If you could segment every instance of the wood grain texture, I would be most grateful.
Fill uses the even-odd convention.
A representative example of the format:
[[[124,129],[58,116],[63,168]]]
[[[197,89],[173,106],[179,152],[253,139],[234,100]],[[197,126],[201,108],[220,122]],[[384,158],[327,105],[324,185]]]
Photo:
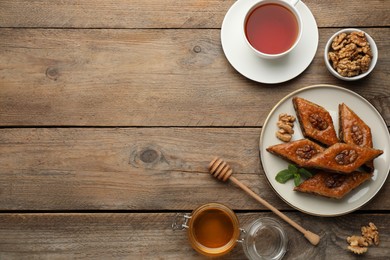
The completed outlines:
[[[388,223],[390,208],[390,181],[386,183],[373,200],[356,212],[340,217],[325,218],[311,216],[295,210],[281,200],[269,186],[259,161],[259,137],[266,117],[275,104],[286,95],[305,86],[324,83],[337,85],[353,90],[367,99],[376,107],[390,127],[390,15],[390,1],[376,0],[367,1],[311,0],[304,1],[315,17],[319,28],[319,46],[314,60],[304,73],[291,81],[275,85],[265,85],[248,80],[235,71],[224,56],[220,40],[220,29],[224,16],[235,0],[146,0],[81,0],[0,0],[0,259],[205,259],[189,247],[185,231],[171,231],[171,224],[175,212],[190,212],[198,206],[213,201],[223,203],[235,210],[243,227],[258,217],[277,217],[234,185],[217,181],[206,171],[210,161],[215,155],[224,158],[234,169],[234,176],[295,221],[321,236],[321,243],[315,248],[287,223],[281,222],[289,237],[287,259],[358,259],[347,250],[346,236],[359,235],[361,226],[373,221],[380,230],[380,247],[370,247],[364,259],[387,259],[390,254],[390,227]],[[368,78],[357,82],[338,81],[326,70],[323,60],[323,50],[326,41],[335,31],[346,27],[364,28],[378,43],[379,58],[376,68]],[[238,245],[225,259],[245,259],[242,248]]]
[[[257,128],[104,128],[97,129],[90,128],[23,128],[19,129],[0,129],[0,210],[143,210],[189,210],[200,204],[212,201],[217,201],[228,204],[232,208],[242,210],[261,210],[265,208],[232,184],[219,182],[208,173],[207,166],[214,156],[219,156],[227,161],[235,172],[234,176],[280,210],[292,210],[271,189],[260,166],[258,143],[261,129]],[[385,195],[390,191],[390,183],[388,181],[374,199],[365,206],[363,210],[390,210],[390,202]]]
[[[324,83],[338,85],[352,89],[369,100],[385,118],[386,122],[390,125],[390,90],[388,78],[390,71],[390,53],[382,50],[389,49],[390,35],[390,28],[367,28],[367,32],[377,41],[380,57],[375,69],[369,77],[359,82],[344,82],[336,79],[326,70],[323,59],[323,50],[326,40],[337,30],[333,29],[320,29],[320,41],[315,58],[305,73],[292,80],[277,86],[260,84],[246,79],[233,69],[224,56],[220,41],[220,30],[102,30],[12,29],[0,29],[0,125],[5,126],[197,126],[261,126],[270,110],[279,100],[292,91],[308,85]]]
[[[194,251],[189,245],[185,231],[171,231],[171,224],[175,213],[163,213],[101,214],[81,213],[55,214],[50,213],[46,214],[0,214],[0,259],[62,258],[105,259],[109,258],[154,259],[206,259]],[[368,252],[364,255],[364,259],[386,259],[390,251],[390,227],[386,224],[388,216],[384,214],[367,215],[363,214],[352,214],[342,217],[321,219],[290,212],[289,216],[296,221],[310,227],[321,235],[321,243],[315,248],[294,229],[282,221],[281,223],[289,238],[288,247],[285,259],[332,259],[336,254],[338,259],[357,259],[354,255],[346,249],[348,245],[346,241],[347,237],[354,234],[360,235],[360,227],[372,222],[378,227],[380,235],[380,246],[370,246]],[[269,213],[237,213],[239,220],[243,227],[258,218],[275,216]],[[241,245],[237,245],[229,255],[222,259],[245,259]]]
[[[43,0],[36,1],[22,0],[1,0],[0,5],[0,27],[22,27],[71,28],[220,28],[223,19],[227,11],[235,1],[211,0],[187,0],[177,1],[171,0],[167,1],[151,0],[146,1],[138,0],[120,0],[112,2],[101,0],[75,1],[71,0],[63,1],[57,0],[48,2]],[[320,27],[343,27],[390,26],[390,20],[388,13],[390,6],[389,1],[378,0],[362,1],[347,1],[331,0],[327,1],[315,0],[307,0],[303,2],[309,7],[316,18]],[[338,10],[345,10],[339,15],[333,15]]]

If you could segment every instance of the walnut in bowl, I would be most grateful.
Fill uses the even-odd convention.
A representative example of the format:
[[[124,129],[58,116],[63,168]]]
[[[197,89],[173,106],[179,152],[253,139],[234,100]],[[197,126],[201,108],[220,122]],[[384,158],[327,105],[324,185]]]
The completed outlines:
[[[368,75],[375,67],[378,57],[378,51],[375,43],[371,36],[361,30],[352,28],[348,29],[344,29],[334,34],[328,41],[325,47],[324,57],[326,66],[331,73],[337,78],[348,81],[358,80]]]

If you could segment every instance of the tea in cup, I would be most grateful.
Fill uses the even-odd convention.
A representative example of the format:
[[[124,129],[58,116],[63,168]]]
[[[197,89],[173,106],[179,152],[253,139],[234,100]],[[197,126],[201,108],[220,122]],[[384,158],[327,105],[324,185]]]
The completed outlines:
[[[281,57],[292,51],[298,43],[302,34],[302,21],[301,16],[295,6],[299,0],[259,0],[248,9],[245,17],[243,27],[245,40],[251,49],[260,57],[268,59],[273,59]]]

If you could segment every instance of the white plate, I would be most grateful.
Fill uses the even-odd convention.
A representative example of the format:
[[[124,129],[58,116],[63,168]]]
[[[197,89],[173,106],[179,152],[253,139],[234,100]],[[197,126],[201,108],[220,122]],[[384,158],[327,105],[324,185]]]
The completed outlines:
[[[260,139],[260,155],[263,168],[266,176],[271,186],[274,190],[283,200],[296,209],[309,214],[319,216],[336,216],[349,213],[361,207],[373,198],[381,188],[385,182],[390,170],[390,138],[386,123],[374,106],[361,96],[354,92],[340,87],[328,85],[317,85],[304,88],[291,93],[281,100],[272,110],[268,116],[264,124]],[[338,131],[338,105],[343,102],[348,106],[371,128],[374,148],[384,150],[383,154],[374,160],[375,170],[372,179],[358,187],[340,200],[330,199],[323,197],[293,191],[294,186],[293,179],[284,184],[278,183],[275,179],[276,174],[281,170],[287,168],[288,163],[282,159],[266,151],[267,146],[268,147],[282,142],[274,136],[277,129],[278,114],[287,113],[296,116],[291,99],[295,96],[299,96],[320,105],[329,111],[332,117],[335,127],[337,133]],[[296,122],[294,128],[295,133],[292,140],[297,140],[303,138],[298,122]]]
[[[270,60],[262,59],[254,54],[245,41],[243,30],[243,24],[245,16],[245,10],[257,0],[238,0],[230,8],[224,18],[221,29],[221,37],[222,47],[226,57],[232,66],[240,73],[244,76],[250,79],[258,82],[271,84],[284,82],[297,76],[305,70],[309,66],[315,55],[318,45],[318,30],[316,22],[311,12],[303,2],[299,2],[296,7],[302,16],[303,26],[302,38],[293,51],[286,56],[276,60]]]

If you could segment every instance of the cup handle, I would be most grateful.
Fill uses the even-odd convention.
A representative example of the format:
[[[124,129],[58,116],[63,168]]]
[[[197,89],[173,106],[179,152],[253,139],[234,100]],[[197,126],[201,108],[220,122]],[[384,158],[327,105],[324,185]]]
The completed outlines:
[[[301,0],[291,0],[290,3],[293,7],[294,6]]]

